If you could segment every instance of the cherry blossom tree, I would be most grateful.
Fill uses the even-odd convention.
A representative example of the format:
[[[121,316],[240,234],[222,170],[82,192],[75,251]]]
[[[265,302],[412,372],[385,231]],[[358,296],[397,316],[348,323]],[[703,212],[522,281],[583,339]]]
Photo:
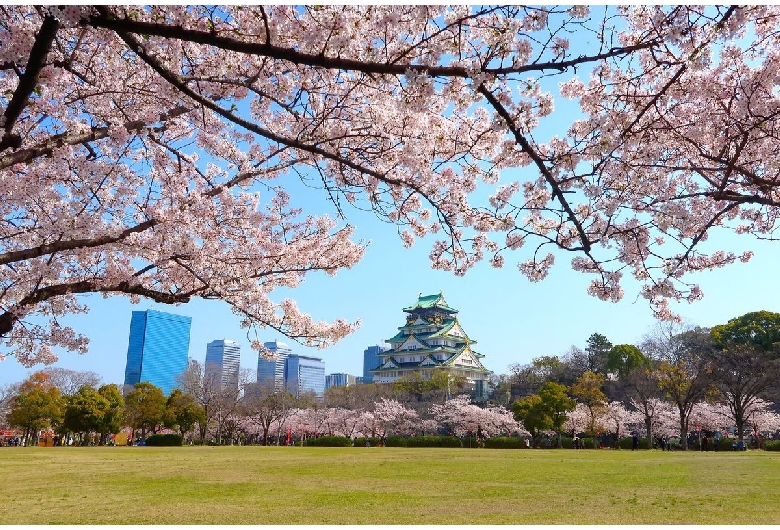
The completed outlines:
[[[380,398],[374,407],[373,415],[376,421],[376,434],[383,438],[390,434],[411,434],[416,430],[419,422],[419,415],[413,410],[406,407],[396,400],[384,398]]]
[[[587,406],[582,403],[577,403],[574,410],[567,414],[567,418],[563,426],[564,430],[569,433],[573,437],[582,432],[588,427],[590,419],[590,412]]]
[[[643,420],[643,415],[635,410],[629,410],[622,402],[610,401],[603,410],[602,417],[602,423],[614,436],[616,448],[620,435],[625,433],[627,427],[641,424]]]
[[[442,427],[450,431],[456,436],[464,436],[470,433],[476,435],[480,430],[486,435],[496,435],[501,434],[508,435],[514,433],[529,434],[523,425],[515,420],[511,411],[503,407],[487,407],[483,408],[471,402],[471,398],[467,395],[459,395],[441,404],[433,404],[430,408],[430,413],[433,419]]]
[[[721,228],[770,238],[776,226],[777,120],[778,7],[669,6],[603,7],[433,6],[146,6],[4,6],[0,16],[0,185],[3,197],[0,230],[0,330],[4,351],[26,365],[55,360],[53,346],[84,352],[88,339],[59,321],[63,315],[88,310],[82,294],[97,293],[180,304],[197,297],[225,300],[250,332],[267,326],[308,345],[328,346],[353,330],[357,322],[316,322],[291,300],[272,301],[274,289],[296,286],[312,271],[334,274],[360,260],[365,244],[352,240],[353,227],[325,216],[304,215],[280,183],[290,175],[318,188],[340,216],[353,204],[393,223],[407,246],[432,234],[431,265],[461,275],[482,259],[499,268],[516,250],[518,270],[532,281],[544,280],[559,255],[570,255],[573,269],[593,276],[588,293],[611,302],[622,298],[624,275],[642,282],[641,292],[661,318],[672,318],[668,300],[699,300],[702,290],[687,280],[689,273],[723,266],[752,255],[701,249],[710,232]],[[538,126],[555,112],[556,95],[580,107],[552,138],[542,135]]]
[[[342,408],[328,408],[324,410],[326,414],[324,424],[329,435],[343,436],[353,439],[360,425],[360,411],[358,411]]]
[[[662,436],[670,434],[664,428],[657,426],[660,421],[660,417],[665,411],[667,416],[673,417],[673,411],[669,403],[658,398],[652,397],[647,397],[643,399],[631,398],[630,405],[641,415],[648,441],[648,449],[652,449],[652,436],[657,435]]]
[[[706,402],[697,402],[691,410],[690,419],[690,425],[695,427],[697,431],[715,431],[720,430],[732,422],[728,418],[726,414],[727,408],[720,404],[713,404]]]
[[[753,403],[749,412],[747,421],[754,433],[759,434],[766,431],[775,432],[780,431],[780,415],[773,410],[774,404],[760,399]]]

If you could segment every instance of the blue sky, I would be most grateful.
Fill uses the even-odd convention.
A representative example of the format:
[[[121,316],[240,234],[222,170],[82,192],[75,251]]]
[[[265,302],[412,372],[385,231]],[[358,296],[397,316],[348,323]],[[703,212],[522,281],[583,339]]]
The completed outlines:
[[[511,363],[525,363],[540,355],[562,355],[573,345],[583,348],[590,333],[604,333],[613,344],[638,342],[656,323],[645,300],[636,298],[638,285],[627,282],[625,299],[615,304],[594,299],[585,293],[590,278],[568,269],[568,261],[562,255],[545,282],[530,284],[513,266],[521,255],[509,255],[504,269],[494,269],[484,262],[462,277],[430,269],[427,258],[428,248],[423,241],[405,250],[393,227],[362,213],[351,218],[358,227],[358,236],[373,240],[364,258],[354,269],[342,271],[334,278],[321,274],[310,276],[299,288],[278,297],[292,295],[301,307],[320,319],[331,320],[340,317],[363,320],[359,330],[331,348],[320,350],[299,346],[270,330],[263,338],[288,342],[296,353],[317,355],[325,359],[326,373],[339,372],[362,374],[362,350],[393,336],[406,319],[401,309],[413,303],[419,294],[443,292],[448,303],[459,311],[459,320],[470,337],[477,341],[475,349],[486,356],[483,363],[497,374],[506,373]],[[126,298],[91,296],[87,299],[92,310],[88,315],[75,315],[66,320],[91,339],[89,352],[85,355],[63,352],[56,366],[77,370],[90,370],[102,375],[104,383],[123,383],[131,311],[156,309],[193,317],[190,350],[191,357],[203,362],[208,341],[225,338],[236,340],[242,346],[241,368],[256,368],[257,356],[251,349],[238,320],[222,302],[198,300],[182,306],[165,306],[144,301],[134,306]],[[780,312],[779,283],[775,271],[780,243],[757,242],[750,237],[713,236],[710,243],[724,242],[725,247],[737,251],[752,247],[757,253],[752,261],[697,276],[705,292],[703,301],[674,306],[691,323],[709,327],[756,309]],[[21,381],[30,371],[11,358],[0,364],[0,385]]]

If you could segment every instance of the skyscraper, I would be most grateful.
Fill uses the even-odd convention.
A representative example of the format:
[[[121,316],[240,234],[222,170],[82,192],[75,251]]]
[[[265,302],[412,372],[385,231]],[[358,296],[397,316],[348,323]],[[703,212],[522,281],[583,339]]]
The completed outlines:
[[[324,397],[325,383],[325,364],[320,358],[290,354],[287,358],[285,376],[287,391],[298,397],[308,393],[312,393],[318,398]]]
[[[206,373],[211,375],[221,382],[222,388],[237,388],[240,365],[240,347],[235,341],[224,339],[220,340],[215,340],[207,344],[205,367]]]
[[[145,311],[132,311],[125,378],[125,385],[134,385],[140,382],[148,382],[162,389],[167,396],[173,389],[179,386],[177,378],[187,367],[191,322],[191,317],[177,315],[151,310]]]
[[[344,373],[334,373],[325,376],[325,389],[338,386],[350,386],[356,384],[356,376]]]
[[[293,352],[287,344],[276,341],[264,342],[264,347],[277,357],[271,360],[265,359],[261,353],[258,357],[257,376],[257,382],[263,384],[273,381],[275,390],[281,391],[285,389],[285,370],[287,357]]]
[[[373,382],[373,374],[369,371],[377,367],[381,364],[381,360],[379,354],[387,350],[389,348],[376,345],[375,346],[371,346],[364,350],[363,365],[363,372],[362,383],[369,383]]]

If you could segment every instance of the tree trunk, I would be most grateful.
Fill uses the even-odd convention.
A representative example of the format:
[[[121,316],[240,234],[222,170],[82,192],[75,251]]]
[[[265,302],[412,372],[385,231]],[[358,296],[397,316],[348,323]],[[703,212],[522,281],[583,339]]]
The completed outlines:
[[[646,415],[645,421],[647,432],[648,445],[648,449],[652,449],[653,447],[652,422],[652,418],[647,416]]]
[[[735,402],[734,412],[734,416],[735,424],[737,431],[738,441],[744,441],[744,426],[745,422],[744,413],[744,408],[736,406]]]

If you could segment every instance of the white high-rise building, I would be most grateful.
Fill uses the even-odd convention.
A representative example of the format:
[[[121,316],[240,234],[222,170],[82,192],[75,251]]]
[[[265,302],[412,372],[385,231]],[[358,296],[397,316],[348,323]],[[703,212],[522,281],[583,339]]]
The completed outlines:
[[[261,353],[258,357],[257,376],[257,382],[261,384],[267,384],[273,381],[274,390],[281,391],[285,390],[285,375],[286,361],[292,351],[286,343],[274,341],[264,343],[265,348],[275,355],[275,359],[265,359]]]
[[[222,388],[237,388],[238,384],[240,364],[240,347],[235,341],[224,339],[213,341],[207,344],[205,367],[206,374],[212,374],[221,381]]]

